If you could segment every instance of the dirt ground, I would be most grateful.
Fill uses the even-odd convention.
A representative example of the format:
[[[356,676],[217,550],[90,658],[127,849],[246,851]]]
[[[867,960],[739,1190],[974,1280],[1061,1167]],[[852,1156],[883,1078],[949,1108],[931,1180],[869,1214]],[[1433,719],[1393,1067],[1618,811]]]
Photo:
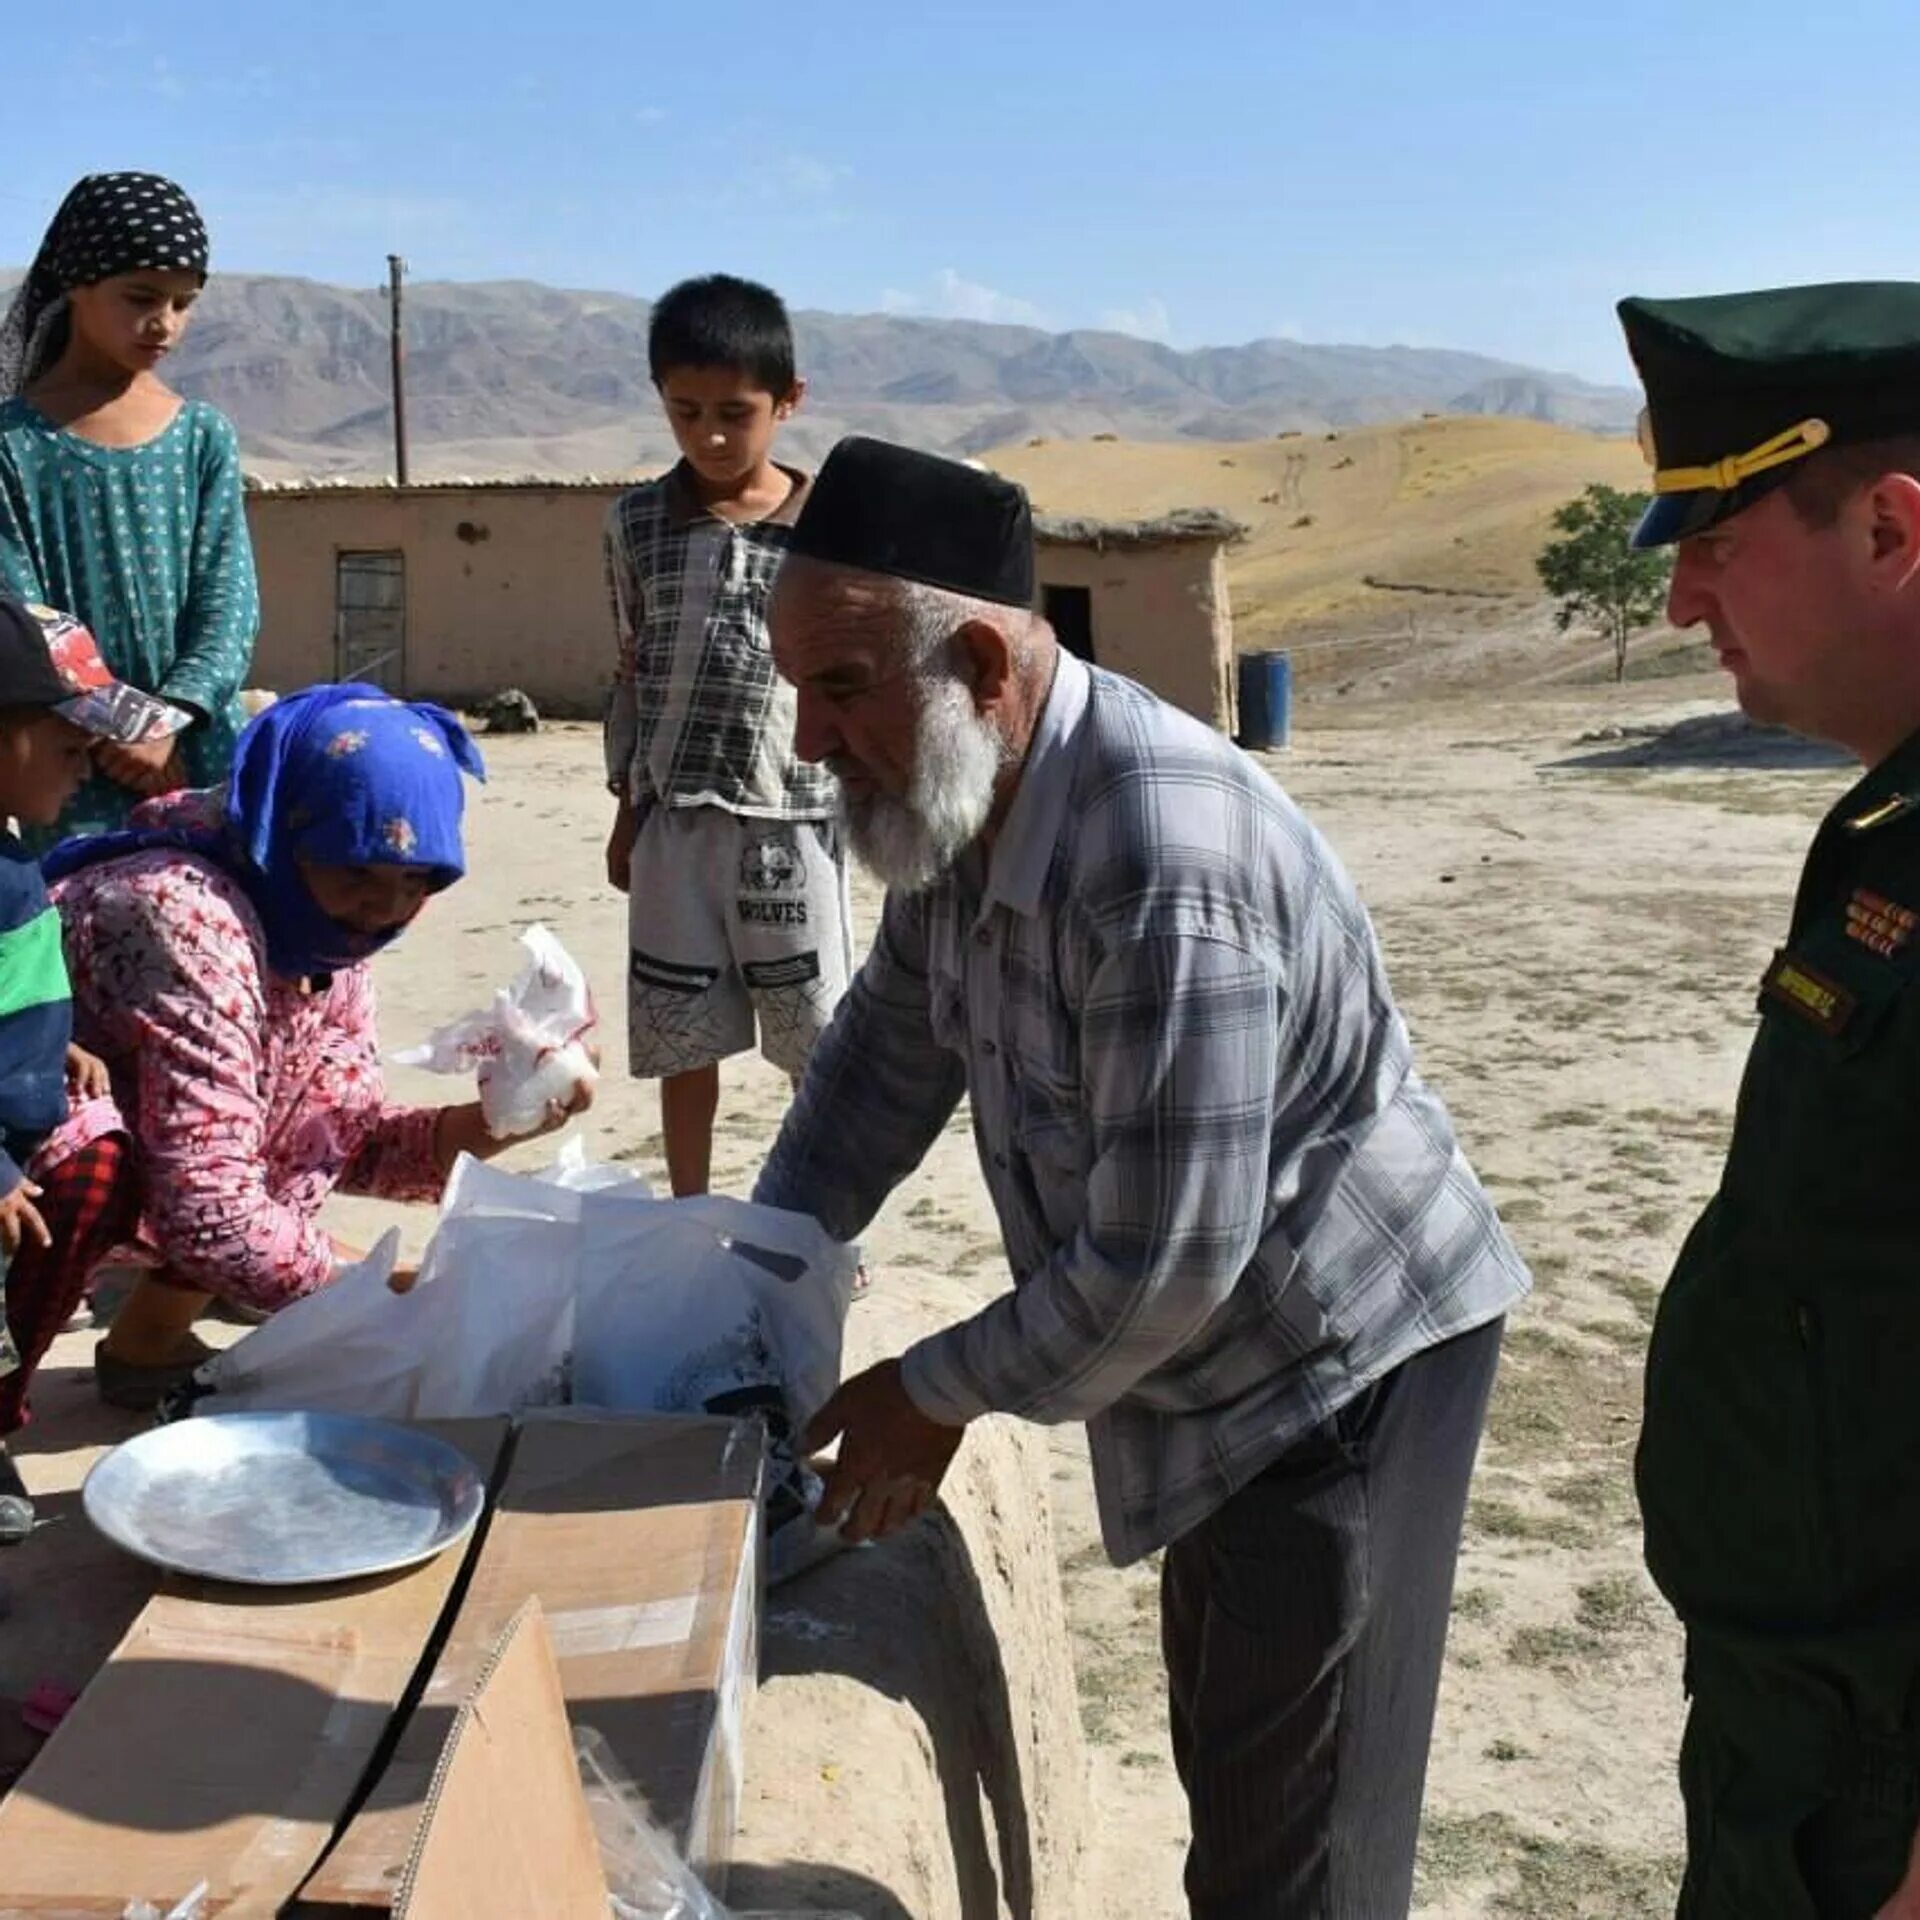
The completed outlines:
[[[1539,1283],[1512,1329],[1472,1508],[1431,1772],[1418,1912],[1426,1920],[1651,1916],[1670,1912],[1680,1832],[1672,1769],[1680,1722],[1677,1634],[1640,1570],[1629,1473],[1646,1328],[1678,1239],[1715,1180],[1760,972],[1783,922],[1801,850],[1845,771],[1758,766],[1582,767],[1581,733],[1695,712],[1725,690],[1703,679],[1390,702],[1312,702],[1274,770],[1340,849],[1374,913],[1424,1074],[1440,1090]],[[393,1048],[477,1001],[514,967],[513,932],[533,918],[553,923],[598,983],[613,1061],[622,1047],[623,910],[600,875],[604,800],[593,733],[564,729],[490,745],[493,780],[477,804],[470,877],[380,968],[384,1035]],[[1089,1768],[1085,1912],[1178,1913],[1182,1804],[1167,1755],[1156,1646],[1156,1569],[1111,1570],[1100,1556],[1081,1440],[1069,1431],[1044,1436]],[[49,1523],[29,1546],[0,1558],[0,1694],[44,1676],[82,1679],[138,1603],[142,1580],[87,1533],[71,1492],[95,1447],[127,1428],[91,1406],[85,1372],[90,1335],[71,1333],[55,1357],[23,1464],[48,1499]],[[898,1291],[903,1328],[932,1299],[957,1312],[1005,1284],[996,1232],[965,1133],[956,1125],[893,1200],[867,1243],[879,1287],[858,1345],[886,1347]],[[727,1069],[716,1160],[717,1184],[744,1191],[778,1123],[785,1083],[758,1062]],[[593,1148],[660,1173],[652,1094],[613,1074],[592,1123]],[[340,1229],[365,1234],[394,1211],[343,1201]],[[454,1088],[396,1071],[397,1092],[444,1099]],[[863,884],[856,905],[869,927],[877,900]],[[430,1222],[402,1215],[416,1244]]]

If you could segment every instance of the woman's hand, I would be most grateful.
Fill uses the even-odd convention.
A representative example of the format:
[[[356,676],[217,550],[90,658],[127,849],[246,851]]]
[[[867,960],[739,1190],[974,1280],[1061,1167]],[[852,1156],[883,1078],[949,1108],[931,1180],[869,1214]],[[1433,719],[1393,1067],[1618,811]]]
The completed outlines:
[[[179,789],[187,784],[184,767],[178,758],[176,737],[165,736],[130,746],[102,741],[95,746],[95,757],[102,771],[118,784],[147,798]]]
[[[361,1264],[369,1257],[366,1251],[334,1235],[330,1236],[335,1264],[335,1278],[348,1267]],[[418,1264],[399,1263],[392,1270],[387,1283],[391,1291],[402,1294],[410,1291],[417,1281],[419,1273]]]
[[[440,1109],[435,1152],[442,1177],[446,1176],[462,1153],[488,1161],[516,1145],[550,1135],[564,1128],[572,1118],[591,1108],[595,1088],[586,1081],[577,1081],[567,1099],[549,1103],[539,1125],[529,1131],[507,1137],[496,1136],[489,1130],[482,1105],[477,1101]]]
[[[488,1128],[482,1103],[477,1101],[440,1109],[435,1152],[442,1176],[447,1175],[462,1152],[480,1160],[490,1160],[515,1145],[547,1136],[564,1128],[571,1119],[591,1109],[596,1092],[592,1079],[576,1080],[566,1098],[549,1102],[539,1124],[530,1130],[506,1137],[497,1136]],[[583,1049],[597,1074],[602,1056],[597,1045],[586,1040]]]
[[[595,1084],[587,1080],[576,1081],[566,1100],[548,1102],[543,1123],[531,1133],[518,1136],[521,1140],[541,1138],[563,1129],[574,1118],[590,1110],[595,1100]],[[589,1049],[597,1071],[599,1063],[598,1048]]]
[[[542,1123],[531,1131],[515,1136],[505,1144],[541,1138],[563,1129],[572,1119],[591,1109],[595,1099],[596,1083],[588,1078],[575,1081],[566,1099],[548,1102]],[[587,1039],[581,1046],[597,1076],[603,1055],[597,1043]]]

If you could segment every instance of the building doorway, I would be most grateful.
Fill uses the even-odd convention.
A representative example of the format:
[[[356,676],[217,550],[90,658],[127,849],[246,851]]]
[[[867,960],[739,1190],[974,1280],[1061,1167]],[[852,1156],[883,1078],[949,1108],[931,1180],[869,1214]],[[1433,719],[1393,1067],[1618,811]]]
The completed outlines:
[[[343,551],[337,555],[335,671],[339,680],[369,683],[396,694],[405,690],[405,554],[397,550],[379,551]]]
[[[1062,646],[1085,662],[1094,663],[1094,658],[1091,588],[1071,586],[1044,585],[1042,611]]]

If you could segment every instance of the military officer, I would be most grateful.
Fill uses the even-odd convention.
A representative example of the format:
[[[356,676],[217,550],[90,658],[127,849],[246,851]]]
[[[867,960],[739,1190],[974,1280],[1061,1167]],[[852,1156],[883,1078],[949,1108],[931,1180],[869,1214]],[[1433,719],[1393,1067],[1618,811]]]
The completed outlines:
[[[1680,1765],[1690,1854],[1679,1913],[1693,1920],[1920,1920],[1920,1091],[1920,284],[1845,284],[1621,304],[1620,314],[1649,402],[1642,437],[1654,466],[1654,497],[1634,544],[1678,544],[1668,612],[1677,627],[1704,626],[1747,714],[1844,746],[1865,770],[1815,834],[1783,941],[1757,983],[1758,1020],[1720,1185],[1680,1252],[1653,1330],[1637,1476],[1650,1571],[1685,1623],[1691,1708]]]

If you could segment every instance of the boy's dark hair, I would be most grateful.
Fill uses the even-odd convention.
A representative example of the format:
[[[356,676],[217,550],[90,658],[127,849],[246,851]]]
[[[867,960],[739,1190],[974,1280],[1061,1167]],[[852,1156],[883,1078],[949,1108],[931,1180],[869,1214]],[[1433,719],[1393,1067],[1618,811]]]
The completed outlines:
[[[756,384],[780,400],[792,393],[796,379],[794,346],[790,319],[781,297],[763,285],[723,273],[681,281],[662,296],[651,311],[648,342],[650,375],[657,387],[669,373],[682,368],[731,367],[749,375]]]

